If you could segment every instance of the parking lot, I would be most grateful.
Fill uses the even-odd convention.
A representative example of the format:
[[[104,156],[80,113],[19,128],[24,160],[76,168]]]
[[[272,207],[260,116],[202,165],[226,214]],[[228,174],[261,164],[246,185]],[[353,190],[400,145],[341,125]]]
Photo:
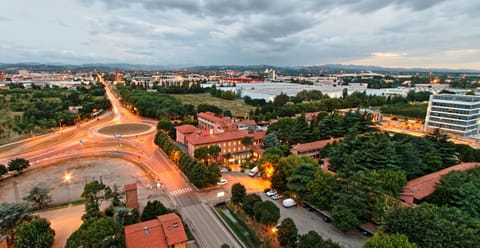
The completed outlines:
[[[229,194],[232,184],[239,182],[246,187],[248,193],[256,193],[261,196],[262,200],[267,200],[272,201],[279,207],[281,216],[279,222],[285,218],[289,218],[293,219],[300,234],[304,234],[312,230],[317,232],[325,239],[330,239],[347,248],[358,248],[362,247],[367,237],[360,234],[358,230],[354,230],[344,233],[337,229],[333,224],[325,222],[319,214],[310,211],[298,205],[296,207],[286,208],[282,206],[282,202],[284,199],[273,200],[264,193],[263,189],[268,188],[270,184],[269,182],[259,177],[250,177],[245,173],[224,173],[223,177],[227,179],[229,183],[217,190],[226,190]]]

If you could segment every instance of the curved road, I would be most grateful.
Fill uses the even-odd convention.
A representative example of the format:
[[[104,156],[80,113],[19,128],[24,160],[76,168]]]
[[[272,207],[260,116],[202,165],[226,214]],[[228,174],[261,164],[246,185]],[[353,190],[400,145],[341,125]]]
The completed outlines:
[[[106,93],[112,104],[112,111],[96,119],[84,124],[59,130],[55,133],[29,139],[19,142],[12,148],[0,154],[0,163],[6,164],[11,158],[20,157],[28,159],[33,166],[41,166],[56,161],[75,158],[81,156],[91,156],[112,155],[140,163],[149,169],[165,185],[174,204],[192,230],[197,242],[200,247],[219,247],[223,244],[227,244],[233,247],[240,247],[239,243],[234,238],[206,204],[181,172],[166,155],[163,151],[154,144],[155,132],[131,137],[118,139],[95,135],[94,130],[107,125],[130,122],[141,122],[156,125],[157,121],[134,115],[121,106],[120,101],[114,95],[108,85],[105,84]]]

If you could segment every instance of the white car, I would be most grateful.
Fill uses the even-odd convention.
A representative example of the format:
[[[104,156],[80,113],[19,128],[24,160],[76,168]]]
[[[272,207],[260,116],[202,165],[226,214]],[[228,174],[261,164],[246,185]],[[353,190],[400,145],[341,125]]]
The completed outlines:
[[[296,206],[297,202],[294,200],[290,198],[286,198],[288,199],[283,200],[282,205],[287,208]]]
[[[271,190],[266,192],[266,195],[269,197],[271,197],[277,194],[277,191],[273,189]]]
[[[222,178],[218,181],[220,182],[217,182],[217,185],[224,185],[228,183],[228,181],[226,179]]]
[[[285,197],[281,194],[276,194],[270,197],[274,200],[278,200],[283,198]]]

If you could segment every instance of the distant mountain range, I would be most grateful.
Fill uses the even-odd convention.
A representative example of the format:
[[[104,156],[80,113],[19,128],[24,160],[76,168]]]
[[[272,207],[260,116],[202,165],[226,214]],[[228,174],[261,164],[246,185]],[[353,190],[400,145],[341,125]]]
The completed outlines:
[[[283,66],[261,65],[248,65],[244,66],[234,65],[211,65],[207,66],[185,65],[155,65],[133,64],[89,64],[77,65],[55,64],[29,63],[4,64],[0,63],[0,71],[12,73],[22,69],[33,71],[63,71],[84,72],[97,70],[103,72],[119,70],[124,71],[173,71],[184,70],[201,72],[202,71],[235,70],[241,71],[245,70],[260,71],[267,69],[274,69],[279,72],[309,74],[312,73],[317,73],[323,70],[332,73],[337,73],[342,71],[346,73],[352,72],[369,71],[384,73],[426,73],[430,72],[439,73],[480,73],[480,70],[462,69],[458,69],[418,68],[390,68],[375,66],[354,65],[332,64],[309,66]]]

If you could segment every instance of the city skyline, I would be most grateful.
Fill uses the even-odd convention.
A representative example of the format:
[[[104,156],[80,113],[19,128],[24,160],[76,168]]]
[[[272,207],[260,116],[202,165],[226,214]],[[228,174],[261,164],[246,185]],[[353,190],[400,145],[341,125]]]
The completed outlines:
[[[332,63],[414,68],[480,69],[479,29],[479,17],[475,15],[480,4],[467,1],[389,1],[367,0],[350,3],[346,1],[273,1],[192,1],[179,2],[143,0],[132,3],[123,0],[79,1],[66,2],[57,0],[45,1],[22,0],[9,3],[0,15],[0,28],[4,33],[0,39],[0,63],[32,62],[77,64],[92,63],[119,63],[173,65],[183,64],[198,65],[234,65],[267,64],[282,66],[295,65],[319,65]]]

